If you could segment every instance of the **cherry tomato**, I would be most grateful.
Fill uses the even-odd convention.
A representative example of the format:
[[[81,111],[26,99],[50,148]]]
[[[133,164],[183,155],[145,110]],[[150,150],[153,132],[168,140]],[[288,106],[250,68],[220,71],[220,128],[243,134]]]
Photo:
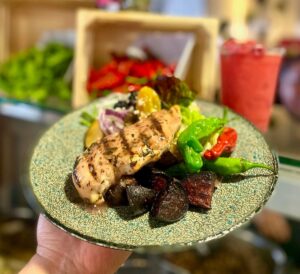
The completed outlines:
[[[152,88],[145,86],[140,89],[137,95],[137,99],[136,108],[140,113],[140,117],[145,117],[149,115],[150,113],[158,111],[161,109],[161,101],[157,93]]]

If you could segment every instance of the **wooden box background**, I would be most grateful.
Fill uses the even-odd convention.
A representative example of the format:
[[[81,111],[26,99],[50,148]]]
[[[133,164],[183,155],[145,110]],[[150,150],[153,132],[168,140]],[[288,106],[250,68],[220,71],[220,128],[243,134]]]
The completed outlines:
[[[217,51],[218,20],[210,18],[191,18],[166,16],[154,14],[137,12],[129,12],[109,13],[97,10],[82,9],[78,11],[77,18],[77,22],[75,60],[73,95],[73,107],[77,108],[88,103],[89,99],[86,88],[88,73],[91,67],[95,65],[98,66],[108,61],[112,50],[124,51],[139,34],[139,33],[156,31],[165,32],[187,32],[195,34],[196,41],[194,49],[192,53],[190,66],[186,80],[190,87],[196,90],[201,98],[209,100],[213,100],[215,95],[216,85]]]

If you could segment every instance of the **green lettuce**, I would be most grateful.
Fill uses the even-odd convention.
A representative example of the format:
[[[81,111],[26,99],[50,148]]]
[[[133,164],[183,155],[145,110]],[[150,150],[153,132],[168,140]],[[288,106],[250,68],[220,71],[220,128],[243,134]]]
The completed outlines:
[[[196,103],[191,103],[188,107],[182,106],[180,106],[182,120],[182,124],[186,127],[188,126],[195,121],[205,118],[205,116],[201,114],[199,108]]]
[[[57,43],[50,43],[41,48],[34,47],[10,57],[7,61],[0,65],[0,90],[6,97],[33,103],[35,103],[41,106],[45,106],[64,111],[70,110],[71,106],[71,90],[70,83],[64,79],[65,74],[73,58],[73,49]]]
[[[177,105],[176,104],[181,106],[188,107],[192,101],[196,98],[196,92],[191,90],[186,83],[175,77],[159,76],[155,82],[154,88],[155,90],[158,94],[162,102],[163,109],[164,108],[169,108],[173,105]]]

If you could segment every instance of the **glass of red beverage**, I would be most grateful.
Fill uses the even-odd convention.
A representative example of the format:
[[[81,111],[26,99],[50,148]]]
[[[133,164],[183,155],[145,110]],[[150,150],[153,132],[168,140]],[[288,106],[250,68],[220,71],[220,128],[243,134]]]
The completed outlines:
[[[280,48],[269,51],[266,51],[263,46],[253,41],[245,42],[241,42],[231,39],[224,43],[221,49],[221,103],[227,106],[254,124],[260,131],[267,132],[272,109],[279,70],[284,50]]]

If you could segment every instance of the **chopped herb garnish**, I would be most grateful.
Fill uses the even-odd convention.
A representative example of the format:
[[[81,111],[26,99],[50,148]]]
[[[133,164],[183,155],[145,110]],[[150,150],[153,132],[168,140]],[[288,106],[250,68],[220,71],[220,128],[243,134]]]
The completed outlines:
[[[80,117],[80,124],[84,125],[85,126],[90,127],[92,123],[96,120],[98,113],[98,111],[96,107],[92,110],[92,112],[90,113],[86,111],[83,111]]]

